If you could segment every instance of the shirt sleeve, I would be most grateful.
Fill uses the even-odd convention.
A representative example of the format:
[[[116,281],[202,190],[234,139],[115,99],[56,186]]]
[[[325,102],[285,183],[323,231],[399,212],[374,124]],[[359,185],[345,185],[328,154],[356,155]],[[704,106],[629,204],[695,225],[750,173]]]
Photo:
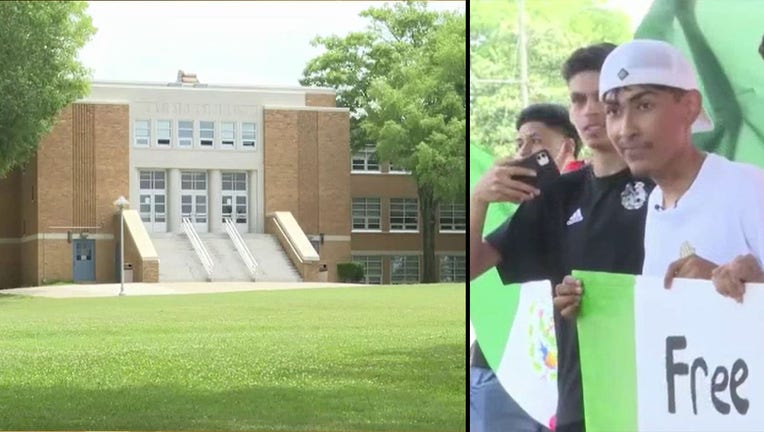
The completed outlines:
[[[547,274],[544,256],[543,213],[543,199],[535,199],[519,206],[515,213],[500,226],[486,237],[486,241],[500,253],[501,258],[496,268],[504,284],[518,283],[536,280],[547,279]]]
[[[749,188],[751,201],[745,200],[739,201],[742,206],[741,213],[743,216],[744,232],[746,237],[746,241],[751,252],[756,258],[761,268],[764,268],[764,171],[752,166],[748,166],[749,172],[747,183]]]

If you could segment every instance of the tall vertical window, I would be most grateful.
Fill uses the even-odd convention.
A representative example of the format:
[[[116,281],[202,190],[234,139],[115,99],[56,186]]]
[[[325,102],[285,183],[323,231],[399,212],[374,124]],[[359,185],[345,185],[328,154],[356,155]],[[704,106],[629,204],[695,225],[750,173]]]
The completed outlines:
[[[172,122],[168,120],[156,120],[156,131],[157,135],[156,140],[156,146],[162,146],[167,147],[171,145],[172,133]]]
[[[150,132],[150,120],[136,120],[134,123],[134,145],[137,147],[149,147],[151,133]]]
[[[235,122],[221,122],[221,146],[224,148],[228,148],[232,149],[235,145]]]
[[[178,122],[178,146],[184,148],[188,148],[192,147],[193,143],[194,135],[194,122],[189,120],[182,120]]]
[[[245,148],[256,149],[256,127],[255,123],[251,122],[243,122],[241,126],[242,140],[242,146]]]
[[[209,148],[213,147],[214,143],[214,137],[215,133],[214,128],[214,121],[199,121],[200,137],[200,146]]]

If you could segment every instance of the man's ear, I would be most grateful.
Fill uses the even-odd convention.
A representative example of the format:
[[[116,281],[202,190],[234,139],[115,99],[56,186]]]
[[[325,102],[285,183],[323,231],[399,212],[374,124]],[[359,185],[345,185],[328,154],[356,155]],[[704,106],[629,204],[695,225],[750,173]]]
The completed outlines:
[[[574,139],[569,137],[565,137],[563,141],[564,155],[568,155],[572,158],[575,158],[575,150],[576,144]]]
[[[563,169],[562,163],[563,165],[567,159],[574,159],[575,147],[575,142],[572,138],[564,137],[561,141],[560,149],[556,155],[552,155],[558,168],[561,170]]]
[[[682,103],[685,108],[687,122],[691,125],[698,117],[702,109],[702,97],[699,91],[695,90],[688,90],[683,96],[681,100]]]

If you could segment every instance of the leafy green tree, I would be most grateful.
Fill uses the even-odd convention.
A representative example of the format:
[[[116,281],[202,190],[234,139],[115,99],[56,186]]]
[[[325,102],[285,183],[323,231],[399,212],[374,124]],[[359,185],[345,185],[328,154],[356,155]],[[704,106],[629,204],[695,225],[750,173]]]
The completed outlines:
[[[49,132],[61,110],[71,103],[87,94],[89,82],[89,71],[78,62],[77,53],[95,32],[90,18],[86,13],[87,4],[83,2],[48,2],[8,1],[0,4],[0,89],[0,178],[14,168],[23,165],[34,153],[42,137]]]
[[[428,11],[424,2],[410,2],[365,10],[362,15],[372,20],[367,31],[340,37],[317,38],[315,42],[324,45],[326,52],[308,63],[301,84],[334,87],[338,92],[338,105],[351,108],[351,146],[353,152],[369,144],[375,144],[379,159],[411,172],[416,182],[420,207],[420,230],[423,241],[423,282],[438,281],[438,266],[434,255],[437,210],[441,202],[463,199],[466,158],[466,21],[462,13]]]
[[[509,155],[515,153],[512,144],[515,134],[514,121],[522,107],[520,83],[518,1],[473,0],[470,4],[470,59],[470,140],[491,148],[496,155]],[[529,102],[554,102],[567,104],[567,95],[565,83],[561,76],[561,67],[566,58],[577,48],[599,42],[621,43],[631,38],[629,19],[624,13],[607,8],[605,0],[525,0],[524,25],[527,43],[528,85]]]

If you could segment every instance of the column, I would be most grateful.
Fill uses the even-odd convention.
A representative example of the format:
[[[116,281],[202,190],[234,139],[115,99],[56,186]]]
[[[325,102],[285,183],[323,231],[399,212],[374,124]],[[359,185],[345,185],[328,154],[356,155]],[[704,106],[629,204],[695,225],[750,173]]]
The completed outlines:
[[[209,170],[209,196],[208,205],[209,223],[210,232],[215,233],[220,233],[225,232],[222,223],[222,176],[220,170]]]
[[[168,231],[174,233],[179,233],[182,231],[181,226],[181,187],[181,174],[180,170],[176,168],[169,169],[169,178],[167,190],[166,204],[169,211],[168,214]]]
[[[260,195],[258,187],[258,170],[253,170],[247,172],[248,178],[248,224],[248,231],[251,233],[265,232],[264,225],[262,225],[261,215],[258,213],[258,209],[261,208],[259,200]]]

